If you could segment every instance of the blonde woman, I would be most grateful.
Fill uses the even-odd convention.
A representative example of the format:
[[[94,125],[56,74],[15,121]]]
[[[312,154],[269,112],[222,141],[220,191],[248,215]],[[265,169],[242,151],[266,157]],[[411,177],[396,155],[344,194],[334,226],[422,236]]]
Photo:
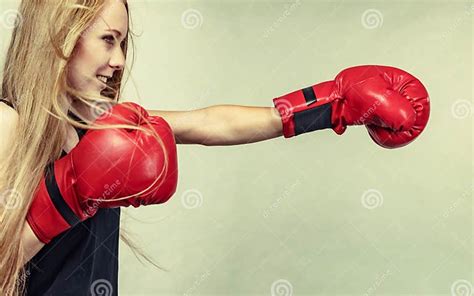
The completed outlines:
[[[133,247],[120,228],[120,207],[153,205],[165,203],[176,191],[177,175],[176,144],[192,143],[206,145],[234,145],[260,141],[282,136],[287,138],[308,132],[329,128],[342,135],[348,125],[365,125],[375,143],[387,148],[401,147],[411,142],[423,131],[429,116],[429,100],[427,92],[418,79],[400,69],[384,66],[358,66],[343,70],[333,79],[274,99],[275,108],[221,105],[188,112],[168,112],[148,110],[134,103],[118,103],[130,35],[129,24],[129,9],[126,0],[22,0],[19,11],[23,18],[14,30],[5,60],[0,107],[0,163],[0,191],[2,195],[0,229],[0,295],[88,295],[96,281],[107,281],[112,295],[117,295],[118,257],[118,236]],[[235,120],[221,122],[224,115]]]

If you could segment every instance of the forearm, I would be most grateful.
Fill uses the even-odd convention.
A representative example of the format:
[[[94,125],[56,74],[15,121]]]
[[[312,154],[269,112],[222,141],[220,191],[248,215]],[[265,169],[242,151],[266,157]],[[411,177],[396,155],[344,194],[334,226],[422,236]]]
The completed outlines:
[[[173,130],[178,144],[199,144],[209,146],[220,146],[244,144],[262,141],[273,138],[278,137],[282,135],[282,125],[280,116],[276,109],[271,107],[254,107],[235,105],[216,105],[202,109],[184,112],[174,111],[159,111],[149,110],[150,115],[157,115],[162,117],[169,123]]]
[[[258,142],[278,137],[282,135],[282,125],[280,117],[275,108],[267,107],[255,107],[235,105],[215,105],[207,108],[207,126],[198,133],[207,137],[202,145],[237,145]]]

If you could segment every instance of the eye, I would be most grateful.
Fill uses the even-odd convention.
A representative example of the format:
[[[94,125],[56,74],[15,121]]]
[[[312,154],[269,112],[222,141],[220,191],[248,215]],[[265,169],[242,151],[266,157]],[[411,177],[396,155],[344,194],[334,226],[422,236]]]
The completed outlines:
[[[115,39],[113,35],[107,35],[102,38],[102,39],[106,41],[107,43],[112,45],[115,44]]]

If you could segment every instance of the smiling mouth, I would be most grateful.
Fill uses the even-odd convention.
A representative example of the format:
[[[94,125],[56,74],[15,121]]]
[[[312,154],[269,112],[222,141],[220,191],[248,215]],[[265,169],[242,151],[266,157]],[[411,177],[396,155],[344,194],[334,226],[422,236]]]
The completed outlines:
[[[107,82],[110,78],[106,76],[98,75],[95,77],[101,82],[104,84],[108,83]]]
[[[105,89],[107,86],[107,82],[110,78],[106,76],[98,75],[97,74],[96,78],[102,86],[102,89]]]

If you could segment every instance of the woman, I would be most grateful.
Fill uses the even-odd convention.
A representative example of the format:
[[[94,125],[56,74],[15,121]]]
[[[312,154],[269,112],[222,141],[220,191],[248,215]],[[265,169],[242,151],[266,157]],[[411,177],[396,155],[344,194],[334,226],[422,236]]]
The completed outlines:
[[[5,62],[2,89],[5,104],[0,104],[3,145],[0,149],[1,172],[0,189],[3,194],[0,228],[1,294],[56,295],[87,295],[99,284],[106,284],[112,294],[117,294],[118,256],[118,237],[131,244],[119,229],[120,207],[148,205],[166,202],[176,190],[177,175],[175,142],[209,145],[232,145],[261,141],[281,136],[289,137],[316,130],[330,128],[342,135],[347,125],[365,125],[376,144],[389,148],[401,147],[413,141],[424,129],[429,116],[429,100],[425,88],[416,78],[399,69],[381,66],[360,66],[344,70],[334,79],[274,99],[275,108],[232,106],[212,106],[204,109],[186,112],[147,111],[135,104],[118,104],[129,38],[129,10],[126,0],[83,0],[33,1],[23,0],[19,7],[22,20],[14,30]],[[223,122],[221,118],[231,118],[235,120]]]
[[[119,98],[121,81],[128,42],[126,34],[119,40],[114,39],[114,32],[106,32],[104,28],[110,23],[128,34],[128,7],[125,2],[110,1],[105,8],[103,1],[86,1],[82,7],[73,1],[23,1],[19,8],[24,21],[15,28],[6,60],[3,78],[2,95],[18,114],[2,103],[3,112],[1,117],[11,126],[3,131],[2,138],[16,129],[16,137],[11,141],[5,140],[0,158],[2,162],[2,195],[9,198],[2,209],[1,232],[1,249],[3,254],[1,268],[1,295],[19,293],[25,280],[26,293],[30,295],[56,294],[75,295],[87,294],[93,282],[97,280],[105,281],[117,291],[118,249],[120,207],[109,208],[91,207],[91,211],[80,218],[81,222],[68,229],[53,229],[54,236],[47,232],[39,217],[54,217],[53,213],[40,209],[46,195],[32,194],[42,188],[37,184],[45,184],[43,173],[47,165],[71,152],[85,132],[64,113],[71,108],[80,118],[69,112],[71,118],[88,123],[98,117],[98,113],[84,111],[85,101],[111,103]],[[95,77],[99,74],[110,77],[105,85]],[[62,220],[58,219],[50,225],[60,225]],[[101,93],[105,96],[102,100],[96,99]],[[171,185],[168,195],[174,190]],[[68,193],[62,187],[62,194]],[[28,216],[29,223],[24,223]]]

